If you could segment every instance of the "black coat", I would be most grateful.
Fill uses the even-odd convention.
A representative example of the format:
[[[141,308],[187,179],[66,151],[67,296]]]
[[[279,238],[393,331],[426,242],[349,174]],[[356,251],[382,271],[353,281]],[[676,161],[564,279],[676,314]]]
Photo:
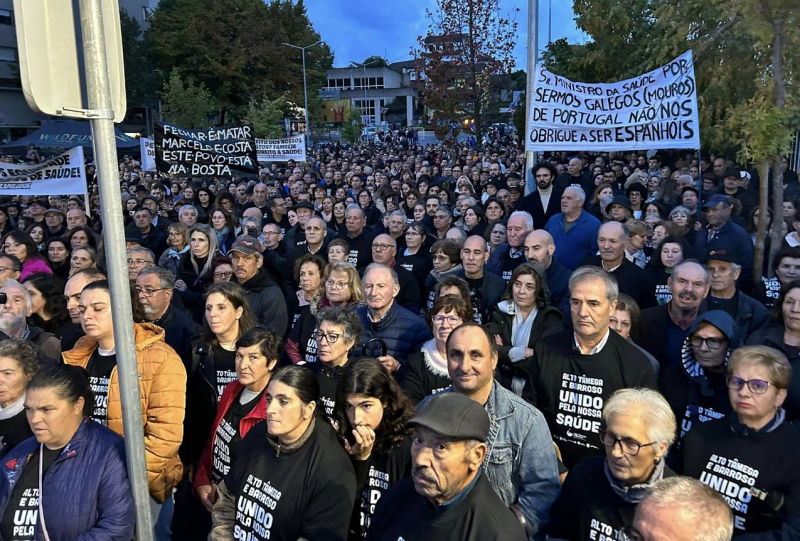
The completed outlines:
[[[177,352],[187,369],[187,373],[192,352],[190,341],[198,335],[200,331],[200,326],[192,319],[183,312],[174,306],[170,305],[162,317],[152,322],[164,329],[165,333],[165,342]]]
[[[623,257],[622,263],[614,270],[609,273],[617,280],[619,288],[619,292],[628,295],[634,299],[642,310],[652,307],[656,305],[655,299],[652,293],[654,289],[652,275],[648,272]],[[593,265],[602,268],[602,261],[600,256],[591,256],[581,261],[580,266]]]
[[[544,208],[539,191],[535,189],[529,194],[522,198],[518,204],[516,210],[528,212],[532,216],[535,229],[543,229],[549,219],[553,216],[561,212],[560,201],[563,192],[563,188],[559,189],[558,187],[553,186],[547,209]]]
[[[511,388],[511,381],[513,377],[528,378],[531,358],[526,358],[514,363],[509,357],[509,352],[512,347],[512,332],[514,316],[503,310],[501,306],[496,306],[493,310],[487,327],[490,333],[500,337],[503,345],[498,346],[498,362],[496,379],[504,386],[509,389]],[[564,315],[557,309],[549,305],[539,310],[533,322],[529,336],[527,347],[532,349],[542,338],[561,331],[564,327],[563,322]]]

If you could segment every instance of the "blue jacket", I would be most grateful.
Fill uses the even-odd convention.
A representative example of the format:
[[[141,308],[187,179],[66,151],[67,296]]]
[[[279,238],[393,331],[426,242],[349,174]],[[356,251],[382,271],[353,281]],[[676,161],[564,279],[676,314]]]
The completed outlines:
[[[583,210],[567,233],[564,227],[564,213],[555,214],[547,223],[545,229],[553,237],[556,248],[554,256],[557,261],[570,270],[575,270],[579,265],[582,259],[596,254],[598,249],[597,234],[601,224],[597,218]]]
[[[393,301],[392,306],[384,317],[379,321],[374,323],[370,321],[367,307],[363,306],[355,309],[364,327],[361,344],[365,344],[372,339],[382,340],[387,346],[387,355],[394,357],[403,366],[408,356],[419,351],[424,343],[432,338],[431,331],[422,319]],[[379,345],[374,342],[366,348],[365,355],[376,357],[382,355]]]
[[[528,523],[528,535],[533,536],[542,531],[549,517],[550,509],[560,490],[557,459],[551,435],[546,421],[540,411],[495,381],[485,407],[490,420],[490,426],[487,442],[487,456],[483,463],[483,468],[494,490],[507,507],[517,504]],[[454,392],[452,387],[442,392]]]
[[[133,538],[135,521],[134,503],[127,476],[123,439],[107,428],[86,418],[71,440],[45,474],[43,482],[42,502],[49,538],[53,541],[68,541],[111,540],[128,541]],[[0,514],[4,511],[9,502],[12,490],[33,453],[39,451],[39,443],[32,437],[22,442],[5,457],[0,478]],[[39,541],[45,539],[37,516],[35,539]]]
[[[504,259],[510,249],[510,245],[507,243],[503,243],[491,252],[489,260],[485,263],[485,271],[489,272],[499,277],[502,277],[502,267]],[[523,263],[524,259],[520,262]]]

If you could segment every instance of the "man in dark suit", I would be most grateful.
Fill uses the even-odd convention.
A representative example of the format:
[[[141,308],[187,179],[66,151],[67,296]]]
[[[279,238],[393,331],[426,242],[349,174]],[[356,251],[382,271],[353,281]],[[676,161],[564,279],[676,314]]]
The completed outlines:
[[[518,203],[516,210],[526,211],[533,217],[534,229],[542,229],[550,218],[560,212],[560,200],[563,189],[557,188],[554,184],[558,172],[552,164],[545,162],[539,162],[532,169],[536,183],[536,189],[526,196]]]

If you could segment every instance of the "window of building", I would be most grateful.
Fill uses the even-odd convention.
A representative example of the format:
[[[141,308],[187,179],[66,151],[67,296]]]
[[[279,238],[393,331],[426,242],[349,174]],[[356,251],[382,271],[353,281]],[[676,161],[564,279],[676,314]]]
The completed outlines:
[[[0,47],[0,61],[18,62],[16,49],[11,47]]]
[[[13,19],[11,10],[4,9],[0,9],[0,25],[13,25]]]

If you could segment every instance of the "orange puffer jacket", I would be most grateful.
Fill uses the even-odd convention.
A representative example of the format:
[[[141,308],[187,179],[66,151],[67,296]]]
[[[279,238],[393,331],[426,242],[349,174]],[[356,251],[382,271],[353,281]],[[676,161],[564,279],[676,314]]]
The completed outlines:
[[[164,342],[164,329],[152,324],[134,324],[142,418],[149,487],[151,497],[162,503],[182,477],[182,464],[177,454],[182,440],[187,376],[182,361],[171,347]],[[122,410],[117,369],[115,366],[110,376],[107,416],[109,429],[123,436]],[[80,338],[73,349],[62,354],[65,363],[85,368],[98,345],[96,340],[85,336]]]

